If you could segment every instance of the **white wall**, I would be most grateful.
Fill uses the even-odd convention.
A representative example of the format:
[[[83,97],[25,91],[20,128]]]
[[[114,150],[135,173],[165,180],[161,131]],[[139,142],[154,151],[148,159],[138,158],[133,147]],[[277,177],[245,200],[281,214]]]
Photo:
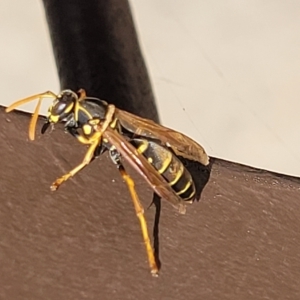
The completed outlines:
[[[163,123],[168,126],[188,134],[204,146],[209,155],[286,174],[300,176],[300,137],[299,133],[300,91],[300,5],[295,1],[266,0],[262,1],[214,1],[130,0],[138,30],[142,48],[146,59]],[[58,91],[58,81],[42,5],[39,1],[1,0],[0,5],[0,36],[2,43],[0,49],[0,73],[2,85],[1,104],[6,105],[20,98],[46,90]],[[49,104],[44,103],[45,110]]]
[[[0,39],[1,43],[0,52],[0,69],[1,97],[0,104],[6,106],[15,101],[30,95],[49,90],[58,91],[59,85],[54,58],[52,52],[52,48],[44,13],[42,1],[36,0],[27,1],[11,0],[0,0]],[[25,111],[34,111],[34,103],[25,106]],[[46,113],[49,103],[43,103],[43,112]]]

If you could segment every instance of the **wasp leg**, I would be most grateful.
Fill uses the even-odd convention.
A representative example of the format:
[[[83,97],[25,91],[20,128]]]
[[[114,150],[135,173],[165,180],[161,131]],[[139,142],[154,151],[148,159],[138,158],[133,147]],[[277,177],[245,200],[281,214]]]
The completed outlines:
[[[82,135],[78,134],[78,132],[71,129],[66,129],[83,144],[90,144],[90,146],[81,164],[80,164],[68,173],[59,178],[51,185],[50,189],[53,191],[57,190],[60,185],[78,172],[91,162],[94,157],[95,151],[100,144],[102,135],[109,125],[113,116],[115,109],[114,105],[109,105],[105,121],[99,126],[100,120],[98,119],[92,119],[88,122],[96,131],[93,137],[88,139]],[[84,97],[84,90],[79,91]]]
[[[128,175],[123,166],[121,163],[118,163],[118,168],[120,172],[122,177],[125,181],[129,189],[133,202],[137,216],[139,219],[141,227],[143,238],[146,248],[148,259],[149,265],[151,270],[151,274],[154,276],[158,276],[158,269],[154,255],[153,249],[152,249],[148,232],[146,220],[144,214],[144,209],[140,202],[140,201],[134,187],[134,182],[130,176]]]
[[[93,158],[95,150],[99,144],[99,142],[101,138],[101,136],[98,137],[100,138],[92,142],[82,162],[78,166],[73,169],[68,173],[64,175],[59,178],[51,185],[50,189],[53,191],[57,190],[61,184],[69,179],[69,178],[73,176],[90,163]]]
[[[86,97],[86,91],[83,89],[79,89],[77,93],[79,94],[78,102],[79,100],[79,102],[85,99]]]

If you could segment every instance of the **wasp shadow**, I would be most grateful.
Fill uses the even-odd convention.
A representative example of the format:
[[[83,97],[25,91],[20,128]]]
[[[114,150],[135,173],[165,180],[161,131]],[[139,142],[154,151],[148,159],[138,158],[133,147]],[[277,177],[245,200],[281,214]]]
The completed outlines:
[[[153,245],[154,255],[155,261],[159,270],[160,270],[161,266],[161,262],[159,256],[159,225],[161,210],[161,197],[154,193],[153,196],[152,204],[154,204],[155,208],[155,214],[153,230]]]
[[[189,160],[185,158],[178,156],[178,157],[185,167],[189,172],[191,175],[195,185],[196,190],[195,199],[195,200],[199,201],[201,197],[202,192],[209,180],[212,166],[213,162],[214,161],[210,160],[210,163],[206,166],[196,161]]]
[[[190,173],[193,179],[195,185],[196,191],[195,198],[198,202],[200,200],[201,194],[205,186],[209,180],[212,165],[212,161],[207,167],[198,162],[189,160],[178,156],[178,157]],[[161,269],[161,261],[159,255],[159,226],[161,210],[161,197],[154,193],[153,195],[153,199],[151,204],[154,204],[155,208],[155,214],[153,230],[153,243],[154,257],[159,270]]]

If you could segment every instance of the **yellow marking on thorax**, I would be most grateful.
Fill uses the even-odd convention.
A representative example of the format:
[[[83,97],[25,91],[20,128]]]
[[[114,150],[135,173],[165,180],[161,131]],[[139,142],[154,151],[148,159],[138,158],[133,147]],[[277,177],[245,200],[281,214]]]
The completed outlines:
[[[92,119],[93,117],[89,112],[89,111],[84,108],[77,100],[75,104],[74,115],[76,121],[78,121],[79,116],[78,116],[79,114],[80,109],[83,113],[87,115],[89,119]]]
[[[90,135],[92,132],[92,126],[88,124],[84,124],[82,127],[82,129],[85,135]]]
[[[94,118],[93,117],[91,113],[86,109],[82,106],[80,106],[80,108],[89,118],[90,119]]]

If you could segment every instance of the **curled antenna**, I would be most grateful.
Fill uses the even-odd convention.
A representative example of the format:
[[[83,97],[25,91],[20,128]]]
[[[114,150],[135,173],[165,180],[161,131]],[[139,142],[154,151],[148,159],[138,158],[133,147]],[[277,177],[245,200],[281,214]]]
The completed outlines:
[[[15,102],[5,109],[7,113],[24,104],[35,100],[38,99],[38,102],[34,112],[31,119],[29,127],[29,139],[33,141],[35,138],[35,130],[38,117],[42,99],[45,98],[52,98],[56,99],[58,95],[50,91],[48,91],[43,93],[34,95],[20,100]]]

